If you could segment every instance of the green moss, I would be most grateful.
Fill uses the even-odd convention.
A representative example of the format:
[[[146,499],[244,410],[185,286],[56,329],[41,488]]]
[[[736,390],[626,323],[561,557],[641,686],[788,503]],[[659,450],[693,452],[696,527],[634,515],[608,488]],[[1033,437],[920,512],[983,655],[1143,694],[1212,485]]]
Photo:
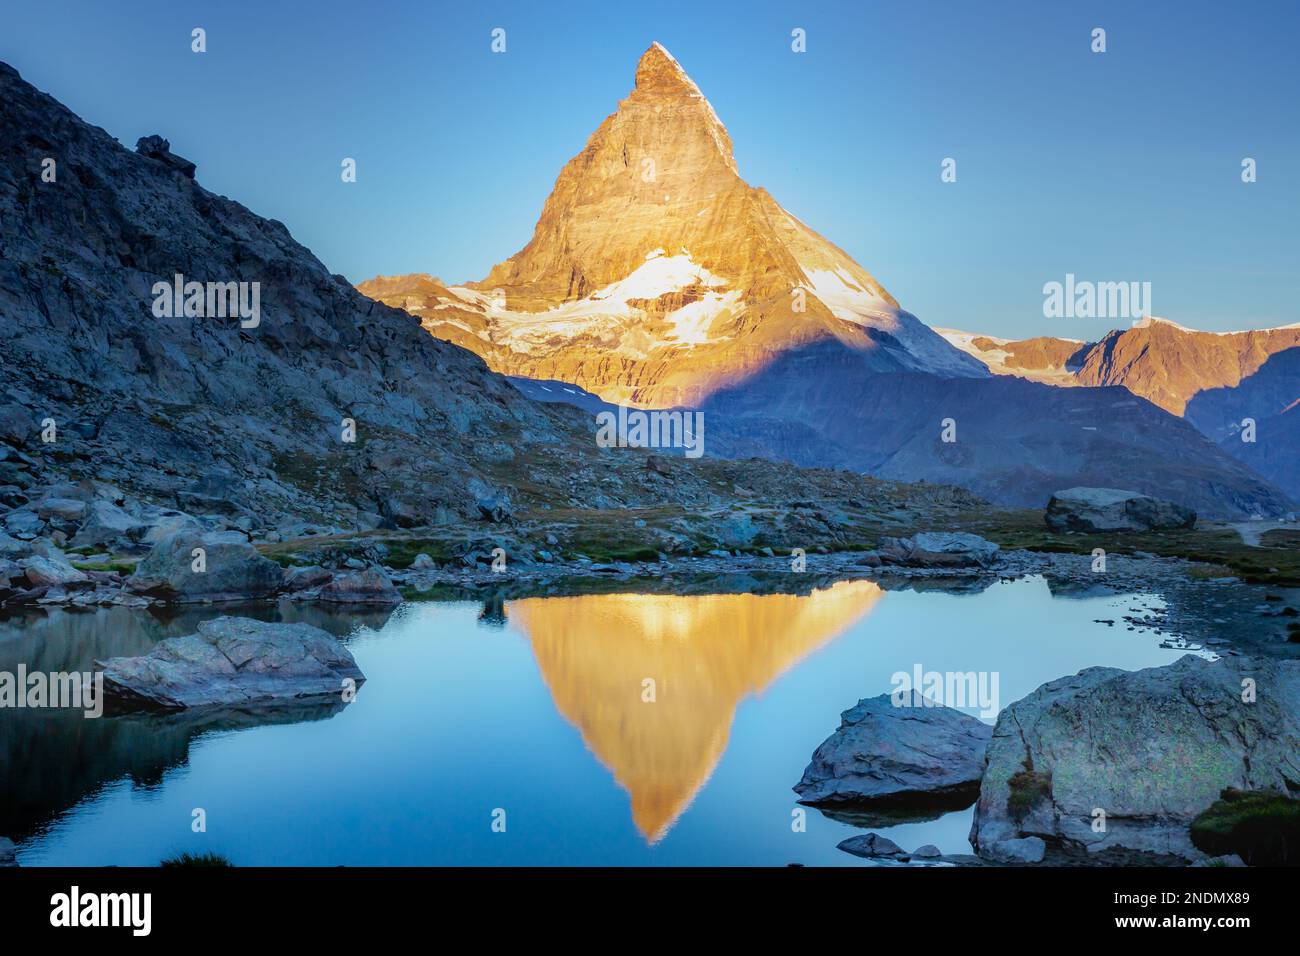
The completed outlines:
[[[1300,801],[1274,791],[1242,791],[1230,788],[1222,792],[1221,799],[1195,818],[1190,825],[1190,838],[1197,848],[1210,855],[1238,854],[1248,865],[1300,865]]]
[[[134,573],[138,563],[137,561],[123,560],[124,561],[88,562],[75,561],[69,562],[74,568],[83,571],[115,572],[125,576],[129,576]]]
[[[1052,775],[1034,771],[1027,767],[1009,779],[1008,811],[1018,824],[1035,809],[1051,797],[1052,787]]]
[[[234,866],[226,857],[210,852],[195,854],[184,852],[177,856],[168,858],[161,861],[160,866],[164,868],[188,867],[199,868],[226,868]]]
[[[455,561],[459,557],[448,542],[436,539],[424,538],[380,538],[362,542],[364,544],[378,542],[383,544],[389,551],[383,562],[394,569],[408,569],[420,553],[427,554],[435,563],[446,564]]]

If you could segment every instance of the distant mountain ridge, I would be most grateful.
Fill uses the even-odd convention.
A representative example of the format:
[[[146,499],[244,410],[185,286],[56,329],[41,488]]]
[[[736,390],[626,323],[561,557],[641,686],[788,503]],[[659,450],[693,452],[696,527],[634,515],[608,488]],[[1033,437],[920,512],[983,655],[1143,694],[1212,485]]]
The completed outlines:
[[[1019,340],[1009,340],[951,329],[936,329],[949,342],[983,363],[992,372],[1060,385],[1123,386],[1176,415],[1182,415],[1193,396],[1207,389],[1235,386],[1254,373],[1275,353],[1300,345],[1300,324],[1268,329],[1227,332],[1194,331],[1162,318],[1142,320],[1130,328],[1112,331],[1095,344],[1048,336]]]
[[[1300,324],[1264,329],[1227,332],[1195,331],[1164,319],[1152,318],[1109,333],[1095,344],[1051,337],[1009,340],[949,329],[938,330],[949,342],[984,363],[995,374],[1068,387],[1118,385],[1187,420],[1228,453],[1300,502],[1300,340]],[[1243,424],[1248,418],[1257,424],[1248,441],[1242,441]]]

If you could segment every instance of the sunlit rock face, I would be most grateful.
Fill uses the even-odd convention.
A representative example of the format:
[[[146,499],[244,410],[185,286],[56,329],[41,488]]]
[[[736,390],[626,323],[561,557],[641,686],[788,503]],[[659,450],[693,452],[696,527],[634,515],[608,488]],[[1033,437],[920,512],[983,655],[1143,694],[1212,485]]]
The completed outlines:
[[[528,599],[509,603],[506,616],[530,639],[543,677],[561,714],[579,730],[587,746],[631,796],[632,817],[639,831],[653,844],[664,836],[710,776],[726,748],[737,705],[748,696],[760,694],[792,666],[839,635],[869,612],[884,593],[873,581],[846,581],[804,596],[735,594],[685,596],[628,594]],[[653,702],[647,701],[647,680],[653,680]]]
[[[1058,385],[1121,386],[1174,414],[1192,416],[1189,404],[1195,396],[1210,390],[1235,387],[1248,382],[1274,355],[1300,347],[1300,324],[1275,328],[1229,332],[1196,331],[1159,317],[1137,321],[1133,327],[1111,331],[1097,343],[1049,337],[1013,341],[948,329],[937,329],[949,342],[984,363],[995,374],[1011,375]],[[1300,396],[1294,387],[1286,401],[1265,406],[1267,414],[1276,413]]]
[[[609,401],[646,406],[694,405],[723,384],[740,380],[785,350],[818,341],[837,340],[875,370],[923,370],[982,376],[987,371],[904,311],[866,270],[739,175],[728,131],[692,79],[657,42],[646,51],[637,67],[634,88],[561,172],[528,244],[479,282],[450,287],[428,275],[380,277],[360,285],[361,292],[418,315],[431,333],[480,353],[495,370],[518,376],[573,382]]]

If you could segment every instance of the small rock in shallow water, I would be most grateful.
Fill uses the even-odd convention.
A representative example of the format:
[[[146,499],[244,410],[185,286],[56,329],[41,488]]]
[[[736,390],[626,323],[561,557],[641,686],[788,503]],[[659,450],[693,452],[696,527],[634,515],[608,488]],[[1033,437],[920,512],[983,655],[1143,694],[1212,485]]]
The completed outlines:
[[[837,848],[853,855],[867,858],[884,857],[898,857],[906,855],[899,845],[887,838],[875,833],[851,837],[838,844]]]

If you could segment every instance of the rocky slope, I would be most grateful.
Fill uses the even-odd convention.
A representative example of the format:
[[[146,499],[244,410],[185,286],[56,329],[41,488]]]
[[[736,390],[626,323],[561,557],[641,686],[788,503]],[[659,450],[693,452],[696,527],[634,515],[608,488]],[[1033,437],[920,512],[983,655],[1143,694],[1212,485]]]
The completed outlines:
[[[430,333],[479,352],[494,370],[517,376],[572,382],[610,402],[657,407],[696,403],[722,385],[742,379],[785,350],[814,342],[832,342],[866,370],[929,370],[951,375],[986,375],[985,370],[903,310],[867,271],[780,206],[764,189],[751,187],[740,177],[727,131],[697,86],[664,48],[655,43],[637,66],[634,89],[561,172],[527,246],[479,282],[453,288],[428,275],[378,277],[359,286],[364,293],[419,316]]]
[[[0,509],[6,511],[0,551],[24,559],[44,538],[91,547],[146,549],[161,536],[181,529],[269,531],[291,524],[353,530],[479,520],[486,510],[497,518],[531,508],[606,509],[667,506],[694,515],[758,497],[755,488],[812,498],[832,486],[859,503],[875,500],[885,486],[859,476],[793,476],[787,467],[699,461],[655,469],[643,450],[597,448],[590,415],[529,401],[473,354],[427,334],[410,315],[364,297],[293,239],[286,228],[200,186],[190,165],[153,137],[133,153],[0,64],[0,401]],[[155,282],[258,282],[261,320],[247,328],[236,318],[156,314]],[[883,496],[898,505],[933,499],[933,490],[893,488]],[[53,183],[41,178],[47,157],[56,163]],[[346,441],[347,419],[355,425],[355,441]]]

